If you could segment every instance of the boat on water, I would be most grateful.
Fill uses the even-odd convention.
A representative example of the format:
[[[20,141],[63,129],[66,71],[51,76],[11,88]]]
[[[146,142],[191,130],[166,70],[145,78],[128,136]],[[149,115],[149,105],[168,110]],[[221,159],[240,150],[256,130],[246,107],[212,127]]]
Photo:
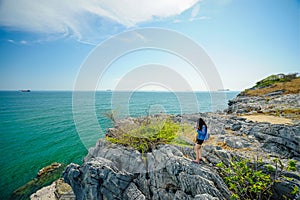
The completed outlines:
[[[218,89],[218,91],[223,92],[230,91],[230,89]]]
[[[31,90],[27,89],[25,90],[20,90],[20,92],[31,92]]]

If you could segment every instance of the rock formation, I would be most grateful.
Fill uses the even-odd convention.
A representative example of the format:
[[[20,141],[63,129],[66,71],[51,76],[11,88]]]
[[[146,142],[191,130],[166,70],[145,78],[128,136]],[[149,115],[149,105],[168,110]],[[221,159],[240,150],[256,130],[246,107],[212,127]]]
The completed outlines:
[[[43,199],[52,200],[58,200],[56,199],[63,200],[71,200],[75,199],[75,196],[73,192],[71,187],[67,184],[65,183],[63,179],[59,179],[51,184],[50,186],[44,187],[31,195],[30,198],[32,200],[39,200]]]
[[[291,118],[295,118],[299,120],[300,110],[300,94],[288,94],[287,95],[283,95],[261,96],[239,96],[234,99],[229,101],[228,105],[229,105],[228,109],[226,110],[228,114],[254,114],[258,113],[271,114],[278,116]]]
[[[230,192],[220,176],[206,163],[200,165],[192,163],[188,157],[192,154],[192,149],[188,149],[188,152],[181,151],[179,147],[168,145],[161,145],[156,149],[143,155],[138,151],[114,144],[108,143],[104,139],[100,139],[95,148],[90,149],[89,153],[85,159],[83,166],[72,164],[68,166],[64,174],[64,178],[72,187],[78,199],[179,199],[228,199],[230,196]]]

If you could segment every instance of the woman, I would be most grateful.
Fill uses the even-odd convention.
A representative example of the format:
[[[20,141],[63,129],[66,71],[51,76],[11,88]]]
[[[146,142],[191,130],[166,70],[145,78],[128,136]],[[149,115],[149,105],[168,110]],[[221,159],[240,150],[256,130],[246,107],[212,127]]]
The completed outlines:
[[[200,117],[198,121],[197,132],[198,133],[197,135],[195,147],[196,158],[197,159],[192,161],[195,163],[199,163],[200,160],[202,160],[201,150],[202,148],[202,144],[206,136],[207,132],[207,126],[203,119],[201,118]]]

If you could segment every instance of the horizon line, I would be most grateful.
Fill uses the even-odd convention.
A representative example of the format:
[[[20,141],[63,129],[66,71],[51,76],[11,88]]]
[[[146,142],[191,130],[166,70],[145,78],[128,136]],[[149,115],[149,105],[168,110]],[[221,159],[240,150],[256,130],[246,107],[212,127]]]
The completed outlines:
[[[59,89],[41,90],[39,89],[35,90],[29,89],[31,93],[32,92],[170,92],[168,93],[175,92],[239,92],[243,90],[222,90],[224,89],[216,90],[176,90],[172,91],[164,90],[69,90]],[[0,89],[0,92],[21,92],[21,90],[7,89]]]

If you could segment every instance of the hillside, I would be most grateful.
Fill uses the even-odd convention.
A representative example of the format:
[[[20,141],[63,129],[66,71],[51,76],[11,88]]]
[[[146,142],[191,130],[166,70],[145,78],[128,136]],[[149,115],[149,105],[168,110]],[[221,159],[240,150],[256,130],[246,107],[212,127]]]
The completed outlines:
[[[298,73],[293,73],[295,74],[287,74],[289,75],[282,74],[272,75],[267,77],[262,80],[257,82],[255,86],[242,92],[241,92],[240,96],[269,96],[277,94],[296,94],[300,92],[300,77],[297,77]]]
[[[226,111],[228,114],[247,115],[253,115],[248,119],[254,120],[259,122],[263,121],[266,122],[283,124],[290,123],[295,122],[293,123],[298,123],[300,119],[300,108],[299,104],[300,100],[300,77],[297,76],[298,73],[291,74],[285,75],[284,74],[272,75],[258,82],[257,82],[255,86],[242,92],[234,99],[228,102],[228,107]]]

